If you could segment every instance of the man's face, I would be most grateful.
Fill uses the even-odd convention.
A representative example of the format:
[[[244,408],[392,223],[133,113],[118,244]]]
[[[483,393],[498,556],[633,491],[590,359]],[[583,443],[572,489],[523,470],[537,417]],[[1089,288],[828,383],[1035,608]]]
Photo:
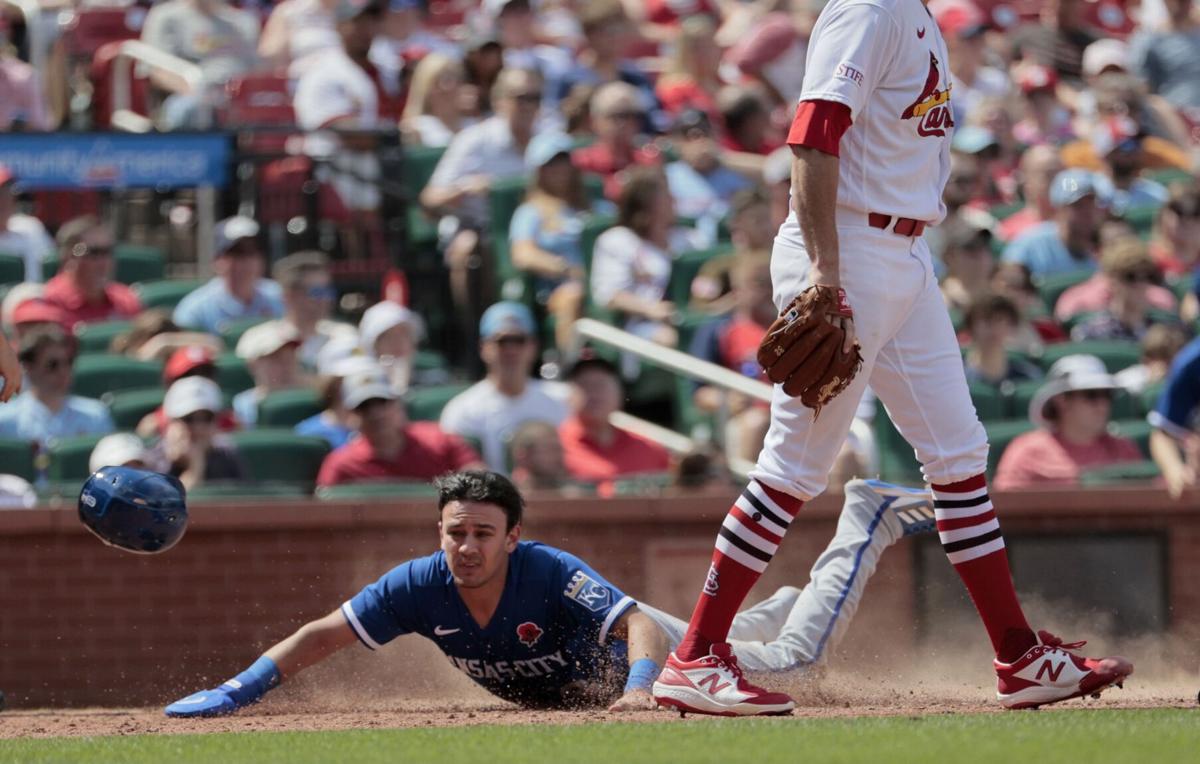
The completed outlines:
[[[239,240],[228,250],[217,258],[215,264],[216,272],[230,283],[254,283],[264,275],[264,262],[262,254],[255,240],[250,238]]]
[[[442,519],[439,523],[441,546],[456,585],[463,588],[476,588],[484,586],[505,574],[509,556],[515,549],[520,536],[520,525],[516,526],[510,531],[506,531],[506,515],[499,506],[489,503],[450,501],[442,510]]]
[[[708,132],[699,128],[691,128],[681,137],[678,146],[682,160],[700,173],[707,173],[716,168],[718,161],[718,148],[716,142]]]
[[[999,315],[989,316],[975,322],[970,328],[972,342],[980,346],[993,347],[1005,347],[1015,331],[1015,325],[1009,316],[1001,314]]]
[[[528,373],[536,353],[536,344],[531,336],[518,333],[504,333],[485,340],[482,344],[481,357],[489,371],[495,371],[501,373]]]
[[[1060,428],[1083,434],[1087,437],[1094,439],[1101,437],[1106,431],[1111,412],[1112,392],[1107,390],[1084,390],[1064,393],[1055,400],[1058,413],[1058,421]]]
[[[347,54],[352,58],[366,58],[375,37],[375,30],[379,28],[382,20],[382,14],[377,10],[369,10],[350,20],[338,23],[337,29]]]
[[[514,132],[530,133],[538,115],[543,95],[542,84],[538,78],[527,76],[525,77],[515,77],[507,83],[495,106],[497,113],[506,118]]]
[[[369,399],[354,410],[353,423],[358,431],[372,444],[377,443],[381,439],[393,436],[401,430],[406,424],[405,414],[397,401],[382,399]]]
[[[416,349],[416,343],[414,333],[411,325],[404,323],[392,327],[380,334],[375,343],[375,352],[378,357],[408,358],[414,356]]]
[[[622,389],[619,381],[609,371],[599,368],[585,368],[576,374],[573,383],[579,414],[585,420],[600,423],[607,422],[610,415],[619,410],[621,406]]]
[[[298,286],[287,291],[286,298],[289,306],[302,320],[319,321],[329,317],[336,294],[329,272],[314,272],[306,275]]]
[[[71,388],[74,355],[66,344],[46,346],[35,359],[25,368],[31,388],[54,395],[66,395]]]
[[[202,410],[191,413],[179,420],[183,423],[188,441],[198,447],[206,448],[211,444],[216,433],[216,414],[211,411]]]
[[[619,146],[630,146],[638,134],[644,118],[644,112],[639,104],[633,99],[620,98],[593,114],[593,127],[598,139],[603,142]]]
[[[1066,221],[1068,232],[1068,236],[1073,239],[1095,239],[1098,235],[1099,227],[1103,220],[1103,212],[1094,195],[1089,194],[1075,202],[1064,207],[1059,211]]]
[[[962,246],[947,251],[944,258],[951,273],[959,278],[972,284],[976,284],[986,280],[994,270],[994,263],[988,243],[981,237],[977,237],[968,241]]]
[[[113,252],[115,244],[112,232],[106,227],[100,226],[87,231],[80,242],[73,246],[69,252],[65,253],[68,258],[66,268],[72,271],[80,285],[85,289],[100,289],[110,280],[113,264]]]
[[[273,353],[254,360],[250,365],[257,385],[274,390],[293,386],[296,382],[298,375],[298,347],[294,344],[288,344]]]

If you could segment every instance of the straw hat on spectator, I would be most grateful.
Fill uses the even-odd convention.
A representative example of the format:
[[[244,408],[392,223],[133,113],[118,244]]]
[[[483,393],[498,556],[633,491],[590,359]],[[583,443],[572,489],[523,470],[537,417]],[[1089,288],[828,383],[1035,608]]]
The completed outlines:
[[[290,345],[298,347],[301,343],[301,339],[297,331],[290,323],[279,320],[270,320],[248,329],[237,342],[236,353],[238,357],[250,362],[266,357]]]
[[[135,463],[145,464],[149,457],[149,452],[140,438],[131,433],[114,433],[103,438],[96,444],[89,458],[89,471],[94,473],[104,467],[125,466]]]
[[[1029,417],[1035,424],[1049,429],[1051,418],[1046,410],[1049,403],[1064,393],[1083,390],[1114,390],[1120,388],[1115,378],[1109,373],[1101,360],[1094,355],[1078,354],[1063,357],[1054,363],[1047,376],[1047,381],[1035,394],[1029,405]]]

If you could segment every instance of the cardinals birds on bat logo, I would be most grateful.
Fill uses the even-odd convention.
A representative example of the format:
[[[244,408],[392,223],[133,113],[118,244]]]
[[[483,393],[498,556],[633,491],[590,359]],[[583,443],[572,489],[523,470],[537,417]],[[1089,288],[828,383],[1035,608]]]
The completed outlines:
[[[544,632],[543,628],[532,622],[524,622],[516,627],[516,633],[520,641],[529,648],[533,648],[535,644],[539,641]]]
[[[945,137],[945,128],[953,128],[954,124],[949,103],[951,86],[948,84],[945,90],[939,90],[938,85],[941,78],[938,59],[930,51],[930,66],[925,83],[919,96],[901,115],[901,119],[919,119],[917,130],[918,134],[924,137],[936,136]]]

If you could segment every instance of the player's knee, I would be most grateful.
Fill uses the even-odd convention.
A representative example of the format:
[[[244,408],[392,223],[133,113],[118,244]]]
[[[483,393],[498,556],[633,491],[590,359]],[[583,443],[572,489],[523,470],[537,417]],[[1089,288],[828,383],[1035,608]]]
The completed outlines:
[[[933,483],[953,482],[984,473],[987,469],[989,448],[986,432],[981,424],[977,423],[969,437],[960,439],[958,447],[924,463],[926,478]]]

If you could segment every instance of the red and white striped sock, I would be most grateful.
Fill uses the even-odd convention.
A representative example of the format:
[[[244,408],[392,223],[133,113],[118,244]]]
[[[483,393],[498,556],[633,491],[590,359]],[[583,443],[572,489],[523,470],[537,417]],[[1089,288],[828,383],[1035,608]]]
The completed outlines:
[[[998,658],[1006,663],[1015,660],[1037,641],[1027,623],[1014,589],[1003,537],[988,492],[984,475],[980,475],[948,485],[932,485],[936,521],[940,540],[949,560],[964,583],[983,621]]]
[[[683,661],[695,660],[709,654],[712,644],[726,641],[733,619],[753,585],[767,567],[803,502],[752,480],[728,513],[719,531],[707,578],[691,618],[687,632],[674,653]]]

